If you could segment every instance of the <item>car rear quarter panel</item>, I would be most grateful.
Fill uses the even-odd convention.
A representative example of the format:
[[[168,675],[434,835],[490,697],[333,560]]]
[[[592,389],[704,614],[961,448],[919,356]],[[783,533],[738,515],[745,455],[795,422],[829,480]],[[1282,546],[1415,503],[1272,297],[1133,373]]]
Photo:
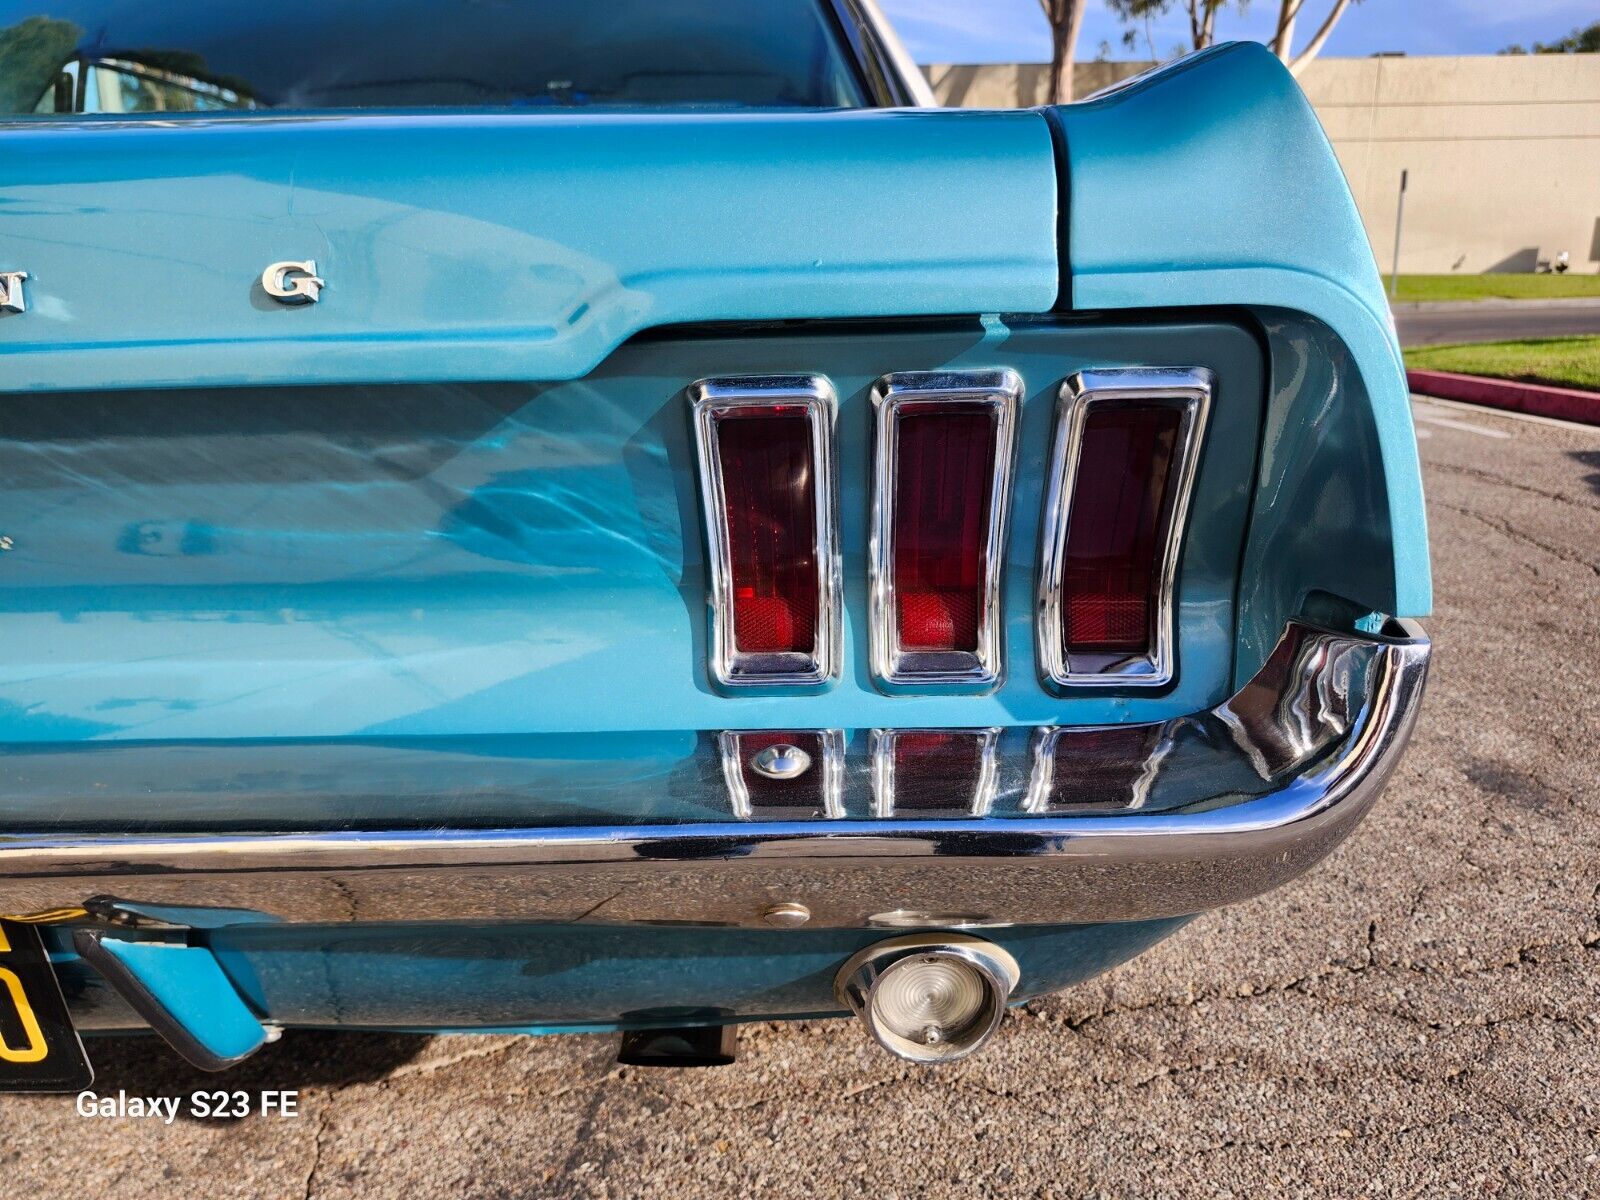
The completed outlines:
[[[1338,560],[1364,574],[1361,599],[1380,612],[1417,618],[1431,611],[1431,583],[1420,472],[1398,342],[1369,244],[1339,164],[1307,100],[1282,64],[1259,43],[1233,43],[1202,52],[1085,103],[1052,109],[1067,159],[1071,307],[1100,311],[1192,305],[1248,305],[1270,329],[1275,375],[1264,455],[1281,472],[1288,457],[1318,458],[1317,435],[1359,441],[1366,425],[1376,454],[1360,462],[1376,490],[1340,501],[1325,491],[1295,496],[1271,485],[1258,492],[1255,516],[1270,520],[1267,508],[1302,524],[1328,517],[1361,531],[1365,549],[1342,551]],[[1329,512],[1327,503],[1361,506],[1361,512]]]

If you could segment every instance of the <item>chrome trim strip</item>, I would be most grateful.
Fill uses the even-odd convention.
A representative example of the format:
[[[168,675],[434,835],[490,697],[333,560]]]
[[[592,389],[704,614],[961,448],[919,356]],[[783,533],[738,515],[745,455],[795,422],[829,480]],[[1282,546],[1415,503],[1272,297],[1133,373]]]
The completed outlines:
[[[979,773],[973,784],[970,798],[961,810],[974,817],[983,817],[991,811],[998,788],[999,771],[998,748],[1001,728],[872,729],[870,737],[870,755],[872,767],[872,816],[881,820],[895,815],[895,742],[902,734],[962,734],[979,740]],[[953,804],[950,811],[957,811]]]
[[[1042,522],[1036,622],[1037,651],[1042,679],[1054,687],[1101,686],[1149,688],[1166,686],[1175,678],[1175,593],[1178,566],[1214,384],[1214,374],[1205,368],[1130,368],[1089,370],[1071,376],[1060,387],[1056,434]],[[1175,471],[1173,499],[1160,557],[1152,651],[1148,655],[1071,657],[1063,650],[1061,628],[1066,545],[1085,422],[1090,405],[1105,401],[1155,402],[1179,407],[1183,414],[1176,457],[1169,469]]]
[[[82,904],[96,896],[143,904],[254,911],[292,921],[518,920],[624,924],[670,922],[767,928],[763,915],[776,903],[803,903],[813,914],[805,928],[867,928],[891,914],[962,914],[962,924],[1050,924],[1144,919],[1192,913],[1259,894],[1302,873],[1336,846],[1371,806],[1398,761],[1419,712],[1430,655],[1428,639],[1414,622],[1392,621],[1384,635],[1337,633],[1293,622],[1259,673],[1219,708],[1162,722],[1160,735],[1180,743],[1164,757],[1153,793],[1160,801],[1141,810],[1091,815],[1010,814],[948,820],[723,821],[574,828],[438,829],[276,834],[17,834],[0,837],[0,914],[27,914]],[[1336,731],[1336,739],[1312,753],[1303,738],[1321,726]],[[1125,775],[1143,768],[1131,760],[1116,765]]]
[[[875,425],[873,515],[870,548],[870,634],[872,673],[881,691],[993,690],[1004,678],[1002,599],[1002,583],[1014,462],[1014,430],[1024,385],[1014,370],[969,372],[904,372],[882,376],[871,389]],[[907,651],[900,644],[894,592],[894,499],[898,465],[898,408],[907,403],[955,403],[993,408],[996,421],[995,462],[985,549],[985,572],[976,651]]]
[[[686,391],[692,408],[707,547],[706,571],[709,585],[710,629],[709,672],[714,682],[725,688],[816,687],[837,680],[841,667],[842,584],[837,528],[837,482],[834,469],[833,432],[837,403],[832,383],[820,375],[712,377],[692,383]],[[734,630],[731,557],[727,539],[726,501],[717,442],[716,416],[737,410],[766,408],[778,405],[804,405],[810,422],[815,505],[818,608],[815,645],[813,654],[739,653]]]
[[[819,737],[822,749],[818,768],[823,772],[821,790],[824,816],[830,820],[844,817],[843,793],[845,750],[845,733],[839,729],[817,730],[732,730],[719,732],[718,744],[723,776],[727,788],[732,815],[738,820],[755,820],[755,816],[744,776],[745,757],[740,740],[749,734],[769,734],[774,732],[811,734]]]
[[[920,107],[938,107],[938,102],[926,78],[874,0],[845,0],[846,4],[854,7],[862,24],[869,30],[877,44],[875,48],[886,75],[891,76],[910,105]]]

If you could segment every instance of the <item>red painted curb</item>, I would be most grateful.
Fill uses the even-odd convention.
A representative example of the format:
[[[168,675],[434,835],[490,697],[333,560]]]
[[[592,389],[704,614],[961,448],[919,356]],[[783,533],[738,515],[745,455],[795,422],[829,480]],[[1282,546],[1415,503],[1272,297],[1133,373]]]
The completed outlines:
[[[1495,378],[1425,370],[1407,370],[1409,389],[1419,394],[1537,415],[1596,425],[1600,425],[1600,393]]]

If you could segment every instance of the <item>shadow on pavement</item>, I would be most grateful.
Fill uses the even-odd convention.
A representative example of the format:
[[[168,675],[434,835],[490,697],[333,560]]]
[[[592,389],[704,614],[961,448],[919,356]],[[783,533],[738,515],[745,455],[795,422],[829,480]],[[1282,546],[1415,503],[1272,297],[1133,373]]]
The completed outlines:
[[[320,1086],[331,1087],[377,1081],[416,1057],[431,1038],[418,1034],[339,1033],[292,1030],[245,1061],[227,1071],[212,1073],[192,1068],[155,1035],[116,1036],[84,1038],[84,1045],[96,1075],[91,1089],[100,1096],[115,1095],[120,1088],[130,1096],[187,1098],[193,1092],[246,1091],[257,1097],[261,1091],[290,1091]],[[179,1105],[179,1119],[188,1119],[184,1105]]]
[[[1587,475],[1584,481],[1596,495],[1600,495],[1600,451],[1583,450],[1569,452],[1569,457],[1585,467],[1594,468],[1593,472]]]

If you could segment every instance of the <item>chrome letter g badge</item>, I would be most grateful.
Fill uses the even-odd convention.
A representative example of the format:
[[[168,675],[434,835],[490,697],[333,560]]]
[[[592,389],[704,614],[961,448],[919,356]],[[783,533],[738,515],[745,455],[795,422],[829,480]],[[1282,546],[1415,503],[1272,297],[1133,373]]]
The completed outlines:
[[[284,304],[316,303],[325,281],[317,275],[317,269],[314,259],[301,262],[286,261],[272,264],[261,275],[261,284],[267,295]]]

